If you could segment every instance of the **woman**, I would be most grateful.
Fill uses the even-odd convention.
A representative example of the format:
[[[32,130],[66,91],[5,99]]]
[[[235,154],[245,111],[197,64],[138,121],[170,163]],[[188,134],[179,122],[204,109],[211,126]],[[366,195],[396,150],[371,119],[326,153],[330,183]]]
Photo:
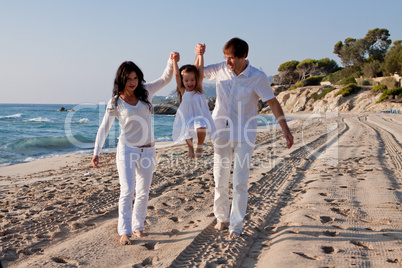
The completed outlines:
[[[173,74],[173,69],[172,60],[179,61],[179,54],[171,52],[170,58],[162,76],[158,79],[150,83],[145,83],[143,74],[139,67],[132,62],[124,62],[118,69],[114,83],[113,96],[109,102],[102,122],[99,128],[95,142],[94,155],[91,162],[95,168],[99,168],[99,154],[105,141],[114,119],[118,118],[121,131],[117,147],[116,160],[119,177],[121,191],[119,201],[118,232],[121,237],[120,242],[123,246],[131,244],[129,239],[133,234],[138,237],[146,236],[143,231],[150,186],[155,165],[155,156],[154,137],[151,124],[151,112],[152,106],[151,102],[153,95],[171,81]],[[135,194],[135,200],[134,209],[132,203]]]

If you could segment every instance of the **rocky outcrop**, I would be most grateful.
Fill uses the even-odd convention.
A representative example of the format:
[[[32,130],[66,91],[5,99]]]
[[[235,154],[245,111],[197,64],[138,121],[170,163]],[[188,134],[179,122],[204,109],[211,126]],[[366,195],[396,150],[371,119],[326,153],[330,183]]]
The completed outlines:
[[[65,111],[70,112],[68,111],[73,111],[75,110],[71,108],[69,109],[64,108],[66,107],[62,107],[57,111]]]
[[[177,100],[172,100],[166,103],[161,103],[155,106],[154,105],[153,111],[154,109],[154,114],[160,114],[171,115],[175,115],[179,106],[179,101]]]
[[[307,87],[303,87],[292,90],[280,92],[276,97],[281,105],[285,113],[306,112],[316,112],[337,111],[341,112],[350,111],[388,111],[392,109],[402,109],[402,103],[384,101],[380,103],[376,103],[382,94],[374,94],[371,90],[372,87],[364,87],[357,93],[344,98],[342,95],[335,96],[336,92],[344,86],[333,86],[335,89],[327,94],[322,99],[316,100],[311,96],[315,93],[318,95],[326,88],[322,86],[309,86]],[[271,113],[269,106],[261,108],[261,113]]]
[[[180,104],[178,100],[172,100],[166,103],[161,103],[155,106],[154,107],[154,114],[161,114],[172,115],[176,114],[178,108]],[[210,111],[212,111],[215,107],[215,98],[210,98],[206,100]]]

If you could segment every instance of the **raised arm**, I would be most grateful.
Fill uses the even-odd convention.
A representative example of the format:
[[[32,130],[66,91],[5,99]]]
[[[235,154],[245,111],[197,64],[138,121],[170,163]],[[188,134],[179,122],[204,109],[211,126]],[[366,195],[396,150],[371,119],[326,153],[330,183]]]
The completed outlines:
[[[176,80],[177,88],[180,92],[181,95],[183,95],[185,90],[182,86],[182,81],[179,67],[178,66],[179,57],[174,57],[172,58],[173,62],[173,67],[174,73]]]
[[[203,54],[204,54],[206,49],[206,45],[204,43],[202,44],[197,44],[195,48],[196,57],[194,62],[194,66],[195,66],[198,68],[201,81],[197,81],[201,83],[204,77],[204,61]],[[201,67],[203,68],[200,68]]]
[[[202,54],[197,54],[197,56],[194,64],[197,68],[199,73],[199,81],[197,81],[201,87],[202,89],[202,83],[204,76],[204,59]]]

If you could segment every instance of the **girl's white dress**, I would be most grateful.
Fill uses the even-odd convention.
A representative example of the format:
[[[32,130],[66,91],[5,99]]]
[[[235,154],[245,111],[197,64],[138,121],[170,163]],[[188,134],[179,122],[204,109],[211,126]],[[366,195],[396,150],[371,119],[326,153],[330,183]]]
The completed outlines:
[[[197,140],[197,134],[196,129],[202,127],[206,127],[206,136],[205,141],[211,140],[214,136],[215,131],[216,131],[214,122],[210,113],[206,99],[204,94],[197,93],[196,91],[188,91],[186,90],[182,97],[182,101],[177,111],[173,126],[173,133],[172,138],[175,143],[185,143],[185,140],[192,138]]]

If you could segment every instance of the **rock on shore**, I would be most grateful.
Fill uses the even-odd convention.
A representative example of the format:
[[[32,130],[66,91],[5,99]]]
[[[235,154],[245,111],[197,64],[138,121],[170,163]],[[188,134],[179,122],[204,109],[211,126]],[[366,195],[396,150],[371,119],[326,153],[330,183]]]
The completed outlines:
[[[174,100],[172,100],[166,103],[161,103],[159,104],[154,107],[154,114],[161,114],[172,115],[176,114],[178,108],[180,104],[178,100],[176,99]],[[209,98],[208,100],[207,98],[207,103],[210,111],[212,111],[214,109],[215,105],[215,98]]]

